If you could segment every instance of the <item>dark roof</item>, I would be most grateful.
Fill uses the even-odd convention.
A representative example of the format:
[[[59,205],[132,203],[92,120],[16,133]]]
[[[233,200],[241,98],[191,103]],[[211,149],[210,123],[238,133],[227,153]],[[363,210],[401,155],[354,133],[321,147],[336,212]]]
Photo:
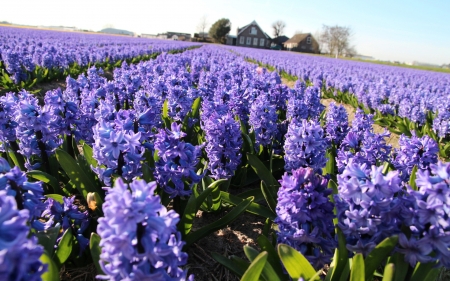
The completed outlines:
[[[272,38],[273,43],[278,44],[282,44],[288,40],[290,39],[286,36],[282,35],[283,36],[279,36],[273,39]]]
[[[284,44],[291,43],[298,43],[305,39],[306,37],[312,35],[309,33],[304,33],[302,34],[297,34],[293,36],[293,37],[288,40],[284,42]]]
[[[268,34],[263,31],[261,27],[257,24],[255,20],[253,21],[249,24],[241,28],[238,28],[237,31],[237,35],[241,34],[240,33],[251,25],[255,25],[258,26],[258,27],[263,33],[266,37],[266,38],[271,39],[271,38]]]

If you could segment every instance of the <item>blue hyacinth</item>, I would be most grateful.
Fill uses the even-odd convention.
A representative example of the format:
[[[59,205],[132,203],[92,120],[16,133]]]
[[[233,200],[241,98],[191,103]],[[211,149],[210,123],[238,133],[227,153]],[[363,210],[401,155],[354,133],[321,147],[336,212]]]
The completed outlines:
[[[290,245],[302,253],[312,264],[317,269],[322,268],[324,264],[329,264],[337,244],[334,238],[334,234],[333,213],[334,205],[328,197],[333,191],[327,188],[327,179],[319,175],[315,174],[313,169],[309,168],[301,168],[292,171],[292,176],[286,173],[280,181],[281,186],[278,192],[278,200],[276,209],[277,217],[274,222],[278,225],[277,238],[278,236],[278,242]]]
[[[101,238],[100,246],[102,250],[100,264],[105,274],[96,278],[107,280],[187,280],[187,271],[180,268],[187,263],[187,254],[182,252],[183,242],[176,226],[179,220],[178,214],[172,210],[168,211],[165,207],[161,205],[159,196],[155,195],[156,186],[155,182],[147,183],[142,180],[133,181],[129,187],[119,177],[113,188],[106,188],[107,192],[103,206],[104,217],[98,220],[99,224],[97,230]],[[194,277],[190,276],[189,281]]]
[[[347,241],[347,247],[350,251],[366,255],[379,243],[384,239],[392,235],[400,233],[403,218],[401,217],[403,201],[400,197],[401,193],[401,182],[397,171],[392,171],[383,176],[383,166],[377,167],[373,165],[370,170],[366,164],[361,164],[350,162],[341,174],[338,177],[338,194],[334,196],[337,211],[338,225],[346,237]]]
[[[240,152],[242,145],[242,140],[239,123],[233,118],[231,114],[226,114],[221,116],[214,112],[204,123],[203,128],[205,132],[206,144],[205,150],[208,157],[208,167],[214,179],[224,179],[231,178],[241,161],[242,156]]]
[[[401,135],[399,141],[400,148],[395,150],[395,155],[393,162],[394,167],[398,170],[403,181],[407,182],[415,165],[420,170],[424,170],[429,169],[430,165],[438,163],[438,158],[439,148],[435,140],[426,135],[420,138],[414,135],[410,138],[404,135]]]
[[[284,147],[285,153],[284,159],[285,161],[285,170],[290,171],[302,167],[306,168],[307,167],[311,168],[316,172],[320,173],[322,168],[326,165],[326,155],[327,142],[323,130],[317,122],[313,120],[308,121],[304,119],[300,122],[294,119],[288,126]]]
[[[192,192],[192,186],[200,182],[202,176],[196,174],[196,165],[198,164],[200,153],[200,146],[193,146],[192,144],[184,142],[182,139],[186,134],[181,131],[181,126],[174,122],[171,126],[171,130],[159,130],[159,132],[156,136],[154,147],[157,152],[159,159],[155,164],[155,178],[159,185],[163,187],[164,191],[169,194],[171,198],[178,196],[190,196]]]
[[[16,202],[14,197],[8,194],[7,190],[0,190],[0,280],[31,281],[35,281],[42,280],[41,276],[47,269],[47,265],[45,265],[39,260],[44,251],[43,247],[37,244],[37,238],[33,236],[28,238],[30,230],[26,223],[29,219],[29,214],[28,210],[18,210]]]
[[[445,163],[439,162],[436,164],[431,164],[429,170],[419,170],[416,175],[417,191],[409,190],[413,203],[409,208],[413,214],[412,219],[407,224],[412,232],[409,238],[404,235],[400,236],[399,242],[400,246],[398,252],[405,254],[405,260],[413,267],[419,262],[424,263],[437,261],[439,266],[450,267],[450,254],[448,249],[450,248],[450,163]]]
[[[338,148],[345,137],[349,131],[348,120],[348,115],[343,105],[336,106],[335,103],[330,103],[326,116],[326,124],[325,126],[326,136],[329,142],[333,142]]]

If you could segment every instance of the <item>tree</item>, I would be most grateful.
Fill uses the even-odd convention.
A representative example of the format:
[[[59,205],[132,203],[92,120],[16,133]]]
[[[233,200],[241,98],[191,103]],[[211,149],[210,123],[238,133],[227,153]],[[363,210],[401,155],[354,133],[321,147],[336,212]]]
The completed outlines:
[[[205,39],[205,31],[208,25],[209,24],[207,20],[207,16],[205,14],[201,19],[199,25],[198,23],[197,29],[201,35],[201,36],[204,42]]]
[[[216,43],[220,43],[224,44],[226,41],[226,35],[230,32],[231,28],[231,23],[229,19],[223,18],[215,22],[211,27],[209,31],[209,36],[213,38]]]
[[[343,54],[343,53],[347,48],[353,52],[355,52],[354,46],[350,47],[350,41],[352,34],[350,27],[345,27],[336,25],[332,26],[323,25],[322,31],[320,35],[319,40],[324,45],[322,46],[327,48],[330,55],[336,55],[336,57]]]
[[[284,27],[285,29],[286,25],[283,21],[279,20],[275,22],[272,25],[274,38],[281,36],[284,32]]]

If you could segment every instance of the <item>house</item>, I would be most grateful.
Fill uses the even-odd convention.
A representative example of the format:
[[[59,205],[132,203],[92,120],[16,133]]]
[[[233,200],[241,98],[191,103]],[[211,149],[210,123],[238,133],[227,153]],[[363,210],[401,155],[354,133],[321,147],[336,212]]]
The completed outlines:
[[[315,38],[310,34],[312,33],[304,33],[300,34],[297,34],[285,42],[283,44],[286,49],[292,51],[302,52],[313,53],[319,53],[319,47],[318,43]]]
[[[227,40],[227,44],[235,42],[237,46],[250,47],[254,48],[267,49],[270,47],[271,39],[260,27],[255,20],[249,24],[241,28],[237,28],[237,34],[236,38],[228,37]]]
[[[272,39],[272,42],[270,48],[273,49],[280,50],[284,50],[285,48],[283,44],[290,39],[286,36],[282,35]]]
[[[165,38],[171,40],[186,41],[190,41],[191,37],[191,34],[187,33],[173,32],[166,32],[167,38]]]
[[[237,37],[238,36],[232,35],[228,35],[230,34],[226,35],[226,45],[236,45]]]

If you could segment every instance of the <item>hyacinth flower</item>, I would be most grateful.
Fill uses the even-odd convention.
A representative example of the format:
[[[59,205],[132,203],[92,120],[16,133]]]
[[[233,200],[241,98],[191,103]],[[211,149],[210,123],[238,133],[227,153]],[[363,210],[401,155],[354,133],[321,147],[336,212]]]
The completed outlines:
[[[224,115],[213,113],[205,122],[202,127],[205,132],[206,144],[205,150],[208,157],[208,168],[212,174],[211,177],[217,179],[228,179],[232,177],[241,161],[242,156],[240,150],[243,142],[240,131],[240,124],[228,113]]]
[[[10,196],[14,197],[17,202],[17,206],[19,210],[25,209],[29,212],[27,216],[32,227],[37,230],[44,230],[50,227],[50,223],[44,223],[39,220],[40,215],[45,209],[47,204],[43,203],[44,193],[42,182],[29,182],[26,174],[17,167],[10,168],[9,164],[4,158],[0,158],[0,190],[4,190]]]
[[[411,235],[409,238],[404,235],[399,236],[399,252],[405,255],[405,259],[413,268],[418,261],[422,263],[433,262],[438,262],[438,266],[450,267],[450,163],[445,163],[439,162],[436,164],[431,164],[429,169],[419,170],[416,175],[417,191],[409,190],[411,196],[414,204],[409,208],[413,215],[411,221],[406,225],[410,227]]]
[[[57,224],[61,225],[62,230],[57,240],[57,244],[61,240],[63,235],[67,229],[71,228],[72,232],[75,236],[79,244],[80,248],[80,256],[89,244],[89,239],[83,236],[83,232],[88,228],[90,222],[89,215],[87,210],[83,212],[79,210],[78,206],[74,204],[75,196],[70,197],[63,197],[63,202],[62,204],[55,200],[51,198],[49,198],[45,201],[46,205],[46,209],[42,213],[41,218],[47,220],[47,224]]]
[[[130,183],[129,188],[119,177],[113,188],[106,188],[107,192],[103,206],[104,217],[98,219],[97,232],[101,238],[100,246],[102,250],[100,257],[100,265],[105,275],[97,276],[100,280],[187,280],[187,271],[179,268],[187,263],[187,254],[181,251],[184,243],[181,239],[181,235],[177,230],[176,225],[179,220],[179,215],[173,210],[168,211],[160,202],[159,196],[155,194],[156,182],[147,183],[143,180],[136,180]],[[194,278],[190,275],[189,280]]]
[[[294,119],[288,126],[284,147],[285,153],[284,159],[285,161],[285,170],[289,171],[297,169],[301,167],[305,168],[307,167],[311,168],[316,172],[321,173],[321,169],[326,166],[326,156],[327,142],[323,130],[317,121],[312,120],[308,121],[304,119],[301,122]]]
[[[10,92],[5,95],[0,97],[0,151],[5,152],[8,150],[8,147],[14,146],[13,150],[18,150],[18,146],[16,142],[16,128],[18,124],[14,119],[15,106],[18,100],[17,96],[14,93]]]
[[[14,116],[14,120],[17,124],[16,131],[16,136],[19,141],[19,151],[26,159],[25,167],[30,170],[39,168],[43,163],[45,170],[49,170],[48,156],[52,154],[58,146],[62,144],[61,131],[65,131],[65,126],[61,127],[62,122],[60,113],[51,102],[49,104],[42,107],[38,104],[37,98],[33,95],[23,90],[19,95],[18,103],[15,108]],[[40,160],[36,160],[37,156]]]
[[[155,164],[155,170],[154,174],[157,182],[171,198],[178,196],[183,197],[192,195],[192,186],[200,182],[202,175],[196,175],[196,167],[199,161],[201,150],[201,146],[193,146],[192,144],[184,142],[182,138],[187,135],[181,131],[181,125],[174,122],[171,125],[171,130],[167,129],[166,130],[160,129],[155,141],[154,146],[159,158]]]
[[[326,117],[326,123],[325,125],[326,137],[329,142],[337,146],[335,147],[340,147],[341,143],[347,134],[349,130],[348,119],[348,115],[343,105],[336,106],[334,102],[329,105]]]
[[[425,170],[429,169],[431,164],[436,164],[438,161],[439,148],[437,144],[433,139],[426,135],[420,138],[414,135],[410,138],[404,135],[401,135],[399,141],[399,149],[395,149],[395,155],[393,162],[395,169],[399,171],[401,179],[405,182],[409,181],[412,171],[415,165],[420,170]]]
[[[319,88],[315,87],[307,87],[306,84],[298,80],[295,86],[288,95],[287,115],[286,115],[288,119],[315,119],[319,117],[322,112],[326,107],[320,103],[320,92]]]
[[[386,143],[385,138],[390,135],[386,130],[384,133],[378,134],[374,133],[372,128],[373,122],[373,115],[365,115],[362,111],[358,109],[355,115],[355,119],[352,122],[352,126],[347,134],[341,143],[341,146],[338,150],[336,160],[339,173],[341,173],[350,162],[363,164],[364,162],[367,166],[380,165],[389,160],[392,147]]]
[[[103,119],[94,127],[94,135],[95,143],[93,147],[93,156],[98,162],[100,166],[92,168],[98,175],[105,185],[110,186],[112,173],[124,177],[127,181],[135,177],[142,175],[141,164],[145,150],[141,143],[141,132],[133,132],[133,123],[130,119],[126,119],[122,124],[120,118],[116,118],[114,124]]]
[[[366,164],[353,163],[351,160],[341,175],[338,175],[338,194],[334,195],[337,212],[338,222],[338,226],[344,234],[347,240],[347,249],[353,252],[360,253],[367,255],[376,245],[389,236],[400,233],[403,220],[401,213],[403,202],[401,196],[401,180],[398,175],[398,171],[392,171],[385,175],[382,174],[383,166],[378,167],[372,166],[370,170]]]
[[[39,260],[44,251],[43,247],[38,244],[37,238],[33,236],[28,238],[30,228],[26,225],[29,220],[29,214],[28,210],[18,210],[15,198],[8,194],[7,190],[0,190],[0,280],[36,281],[41,280],[41,276],[47,269],[47,265],[45,265]]]
[[[278,225],[277,238],[277,242],[289,245],[303,254],[317,270],[321,268],[326,264],[329,264],[337,244],[334,238],[334,234],[333,213],[334,205],[328,197],[333,191],[327,188],[327,179],[319,175],[315,174],[313,169],[309,168],[300,168],[292,171],[292,176],[286,172],[280,181],[281,186],[278,192],[278,200],[276,209],[277,217],[274,222]]]
[[[255,135],[255,150],[259,151],[260,145],[265,146],[271,145],[277,133],[277,125],[278,115],[276,111],[276,106],[270,103],[270,100],[268,94],[261,92],[254,101],[251,105],[249,122]]]

